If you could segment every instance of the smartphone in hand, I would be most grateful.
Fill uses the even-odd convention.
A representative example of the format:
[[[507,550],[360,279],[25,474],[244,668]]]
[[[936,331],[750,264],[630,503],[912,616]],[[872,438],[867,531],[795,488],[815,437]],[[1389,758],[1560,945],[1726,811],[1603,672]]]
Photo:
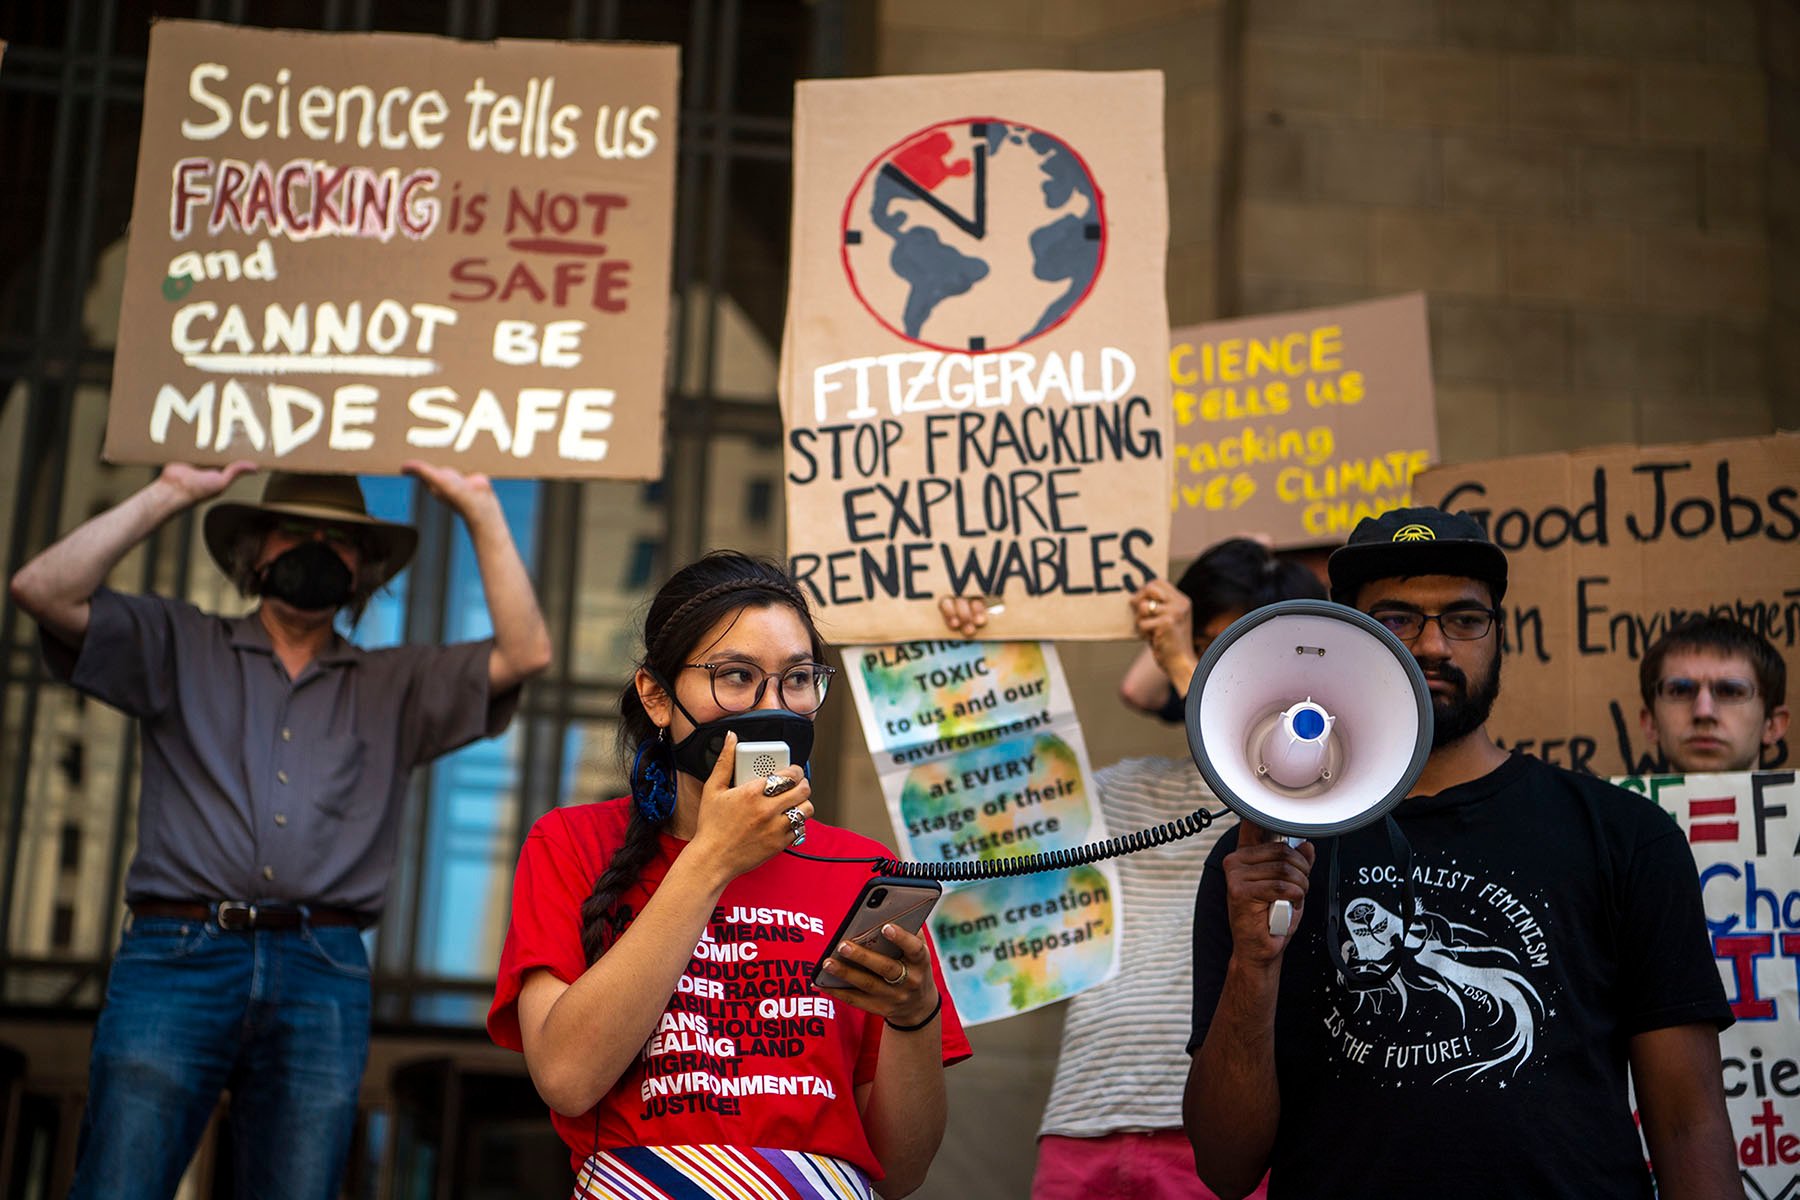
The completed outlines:
[[[941,894],[943,886],[935,880],[877,876],[867,881],[855,899],[835,934],[829,941],[813,976],[814,985],[824,988],[850,986],[844,979],[823,969],[824,958],[835,954],[840,943],[851,942],[896,958],[900,957],[900,950],[880,932],[889,922],[917,935]]]
[[[741,786],[754,780],[764,779],[791,764],[790,751],[787,743],[779,741],[750,741],[737,744],[734,768],[734,786]]]

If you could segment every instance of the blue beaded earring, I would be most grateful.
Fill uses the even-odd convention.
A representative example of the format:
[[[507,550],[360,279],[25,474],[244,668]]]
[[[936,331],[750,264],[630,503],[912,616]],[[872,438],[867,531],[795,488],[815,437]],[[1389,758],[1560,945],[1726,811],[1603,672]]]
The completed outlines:
[[[638,812],[652,824],[660,825],[670,817],[676,804],[676,791],[666,759],[667,755],[666,729],[659,729],[657,738],[643,740],[637,750],[631,774],[632,795]]]

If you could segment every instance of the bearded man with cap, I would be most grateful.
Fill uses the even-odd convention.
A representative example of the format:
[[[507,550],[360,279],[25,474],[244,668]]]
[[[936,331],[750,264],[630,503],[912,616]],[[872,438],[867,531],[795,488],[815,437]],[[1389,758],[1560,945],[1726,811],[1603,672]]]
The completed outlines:
[[[205,543],[216,563],[258,606],[245,617],[218,617],[171,598],[115,593],[103,582],[121,557],[171,517],[220,493],[253,465],[239,462],[218,470],[171,464],[147,487],[79,527],[29,562],[11,581],[13,600],[39,623],[49,668],[72,686],[138,719],[142,745],[137,851],[125,878],[128,917],[95,1033],[73,1197],[170,1197],[222,1093],[228,1090],[237,1196],[324,1199],[337,1196],[368,1046],[371,985],[361,931],[379,916],[393,862],[403,799],[411,769],[508,725],[523,681],[548,666],[551,646],[529,579],[486,477],[415,463],[406,468],[463,518],[473,541],[495,635],[481,642],[360,649],[333,630],[341,609],[358,615],[374,591],[404,568],[418,541],[412,528],[370,518],[353,477],[271,474],[258,504],[219,503],[205,514]]]
[[[1223,1197],[1244,1196],[1268,1167],[1270,1198],[1407,1196],[1688,1198],[1742,1196],[1721,1082],[1718,1031],[1732,1021],[1707,933],[1694,863],[1677,824],[1646,798],[1496,747],[1484,726],[1500,684],[1499,608],[1508,580],[1506,558],[1470,516],[1414,507],[1363,520],[1329,562],[1333,599],[1365,611],[1404,642],[1429,682],[1435,737],[1422,775],[1393,816],[1324,844],[1292,846],[1245,822],[1219,840],[1201,878],[1194,925],[1195,995],[1184,1121],[1201,1177]],[[1269,908],[1283,899],[1296,909],[1288,936],[1269,933]],[[1627,1095],[1628,1069],[1656,1177],[1654,1190]]]

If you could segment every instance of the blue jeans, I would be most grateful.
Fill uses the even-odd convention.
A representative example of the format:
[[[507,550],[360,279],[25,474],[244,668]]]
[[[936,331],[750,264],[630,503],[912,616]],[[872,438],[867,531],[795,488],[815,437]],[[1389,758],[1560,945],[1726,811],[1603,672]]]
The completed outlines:
[[[165,1200],[173,1194],[223,1090],[231,1091],[229,1122],[237,1196],[259,1200],[335,1200],[355,1121],[358,1091],[367,1056],[370,1000],[369,965],[360,934],[353,926],[304,927],[292,930],[225,931],[213,923],[153,917],[132,920],[121,939],[95,1034],[72,1200]]]

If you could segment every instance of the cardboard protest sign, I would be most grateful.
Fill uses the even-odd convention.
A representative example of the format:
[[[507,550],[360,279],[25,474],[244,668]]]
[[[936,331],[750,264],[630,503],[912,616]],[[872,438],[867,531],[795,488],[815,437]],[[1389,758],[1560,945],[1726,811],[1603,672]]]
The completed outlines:
[[[412,35],[294,33],[165,20],[152,29],[140,152],[105,457],[119,463],[256,461],[295,470],[391,473],[411,457],[497,475],[654,477],[659,475],[677,105],[677,47],[508,41],[484,44]]]
[[[1417,293],[1351,305],[1215,322],[1174,331],[1170,360],[1174,419],[1172,556],[1191,556],[1224,538],[1248,531],[1268,534],[1279,549],[1341,542],[1360,519],[1410,504],[1411,479],[1438,455],[1425,296]]]
[[[1800,786],[1793,771],[1616,779],[1621,785],[1651,797],[1681,824],[1699,870],[1707,927],[1736,1023],[1719,1035],[1723,1082],[1740,1172],[1750,1196],[1772,1197],[1800,1195],[1800,974]]]
[[[1107,836],[1078,722],[1054,646],[1045,643],[935,641],[846,647],[843,659],[903,857],[926,862],[972,864],[1075,846]],[[1005,1017],[1067,998],[1114,975],[1118,961],[1119,891],[1110,863],[948,886],[929,922],[959,1015],[966,1026]]]
[[[790,307],[782,347],[790,569],[819,605],[822,628],[834,643],[941,635],[936,598],[956,594],[1006,599],[989,630],[999,638],[1131,636],[1126,596],[1166,568],[1168,508],[1165,259],[1167,232],[1160,73],[1027,72],[806,82],[797,89]]]
[[[1795,672],[1800,666],[1800,435],[1680,445],[1610,448],[1502,459],[1429,470],[1413,482],[1417,502],[1472,513],[1509,556],[1509,583],[1501,626],[1505,657],[1501,692],[1488,727],[1502,743],[1591,774],[1644,773],[1658,769],[1639,729],[1638,664],[1648,646],[1691,615],[1718,615],[1738,620],[1774,644]],[[1793,761],[1791,746],[1782,744],[1760,765],[1773,768]]]

